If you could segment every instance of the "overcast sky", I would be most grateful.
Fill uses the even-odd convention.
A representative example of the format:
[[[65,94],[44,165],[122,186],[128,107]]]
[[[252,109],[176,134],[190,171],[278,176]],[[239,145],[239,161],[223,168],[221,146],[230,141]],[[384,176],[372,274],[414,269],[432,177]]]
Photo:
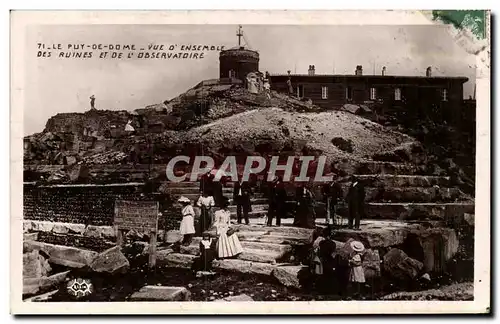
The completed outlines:
[[[48,118],[60,112],[83,112],[89,109],[89,96],[95,94],[97,109],[131,110],[170,99],[192,87],[202,80],[218,77],[218,52],[206,52],[203,59],[196,60],[130,59],[114,60],[97,58],[83,59],[36,58],[38,42],[48,44],[59,43],[63,45],[83,43],[88,44],[134,44],[138,47],[146,47],[150,43],[170,45],[179,44],[223,45],[227,48],[237,45],[236,25],[86,25],[82,26],[57,26],[31,27],[27,33],[24,135],[42,131]],[[382,66],[387,66],[387,75],[425,75],[426,66],[432,66],[434,76],[464,76],[469,78],[464,90],[464,98],[473,94],[476,58],[462,50],[452,39],[444,28],[436,25],[410,26],[277,26],[248,25],[242,27],[251,48],[260,52],[260,70],[272,73],[284,73],[288,70],[298,73],[307,73],[308,65],[315,65],[317,74],[353,74],[356,65],[362,65],[364,74],[379,74]]]

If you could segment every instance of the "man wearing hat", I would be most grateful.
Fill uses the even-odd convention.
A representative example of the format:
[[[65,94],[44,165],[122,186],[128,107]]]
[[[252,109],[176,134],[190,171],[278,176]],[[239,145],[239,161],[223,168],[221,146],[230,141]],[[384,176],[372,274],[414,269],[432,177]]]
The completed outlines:
[[[359,231],[360,223],[360,219],[364,217],[364,210],[365,190],[364,186],[361,181],[354,176],[352,176],[351,180],[351,184],[348,191],[347,198],[349,210],[349,217],[348,224],[349,228],[353,229],[353,221],[354,223],[354,228]]]

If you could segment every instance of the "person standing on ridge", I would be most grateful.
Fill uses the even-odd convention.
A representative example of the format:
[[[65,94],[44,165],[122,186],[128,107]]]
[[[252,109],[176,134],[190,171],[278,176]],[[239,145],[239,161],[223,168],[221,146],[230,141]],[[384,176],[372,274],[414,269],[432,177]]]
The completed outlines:
[[[92,110],[96,109],[95,106],[95,96],[93,95],[91,95],[90,100],[90,105]]]

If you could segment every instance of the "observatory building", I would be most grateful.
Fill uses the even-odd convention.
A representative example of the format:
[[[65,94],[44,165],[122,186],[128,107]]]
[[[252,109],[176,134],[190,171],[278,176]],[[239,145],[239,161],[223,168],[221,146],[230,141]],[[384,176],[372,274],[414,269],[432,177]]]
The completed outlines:
[[[259,71],[259,53],[256,51],[248,49],[241,45],[241,39],[244,36],[240,25],[237,35],[238,37],[238,47],[233,48],[221,51],[219,56],[220,74],[219,78],[237,78],[244,81],[248,73]]]

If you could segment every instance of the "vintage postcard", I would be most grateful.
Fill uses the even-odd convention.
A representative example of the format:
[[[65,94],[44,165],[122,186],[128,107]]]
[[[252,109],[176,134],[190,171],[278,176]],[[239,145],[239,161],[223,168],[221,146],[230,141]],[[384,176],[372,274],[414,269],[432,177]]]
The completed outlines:
[[[485,10],[437,11],[188,11],[167,12],[15,11],[11,12],[11,204],[11,312],[17,314],[356,314],[489,313],[490,305],[490,12]]]

